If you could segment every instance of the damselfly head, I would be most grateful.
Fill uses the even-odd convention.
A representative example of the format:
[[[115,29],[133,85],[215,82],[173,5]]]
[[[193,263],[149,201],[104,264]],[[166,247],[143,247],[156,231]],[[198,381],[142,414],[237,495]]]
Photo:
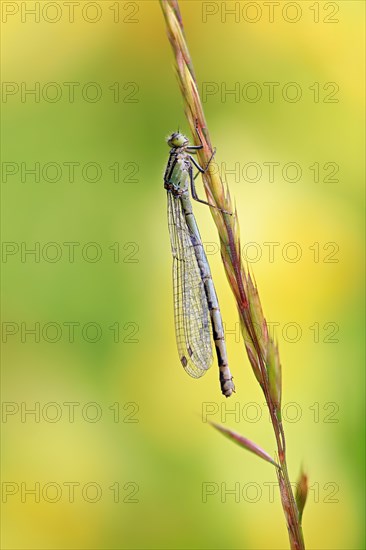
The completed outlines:
[[[188,144],[189,142],[188,138],[178,131],[179,132],[175,132],[168,137],[167,142],[170,147],[174,148],[181,147]]]

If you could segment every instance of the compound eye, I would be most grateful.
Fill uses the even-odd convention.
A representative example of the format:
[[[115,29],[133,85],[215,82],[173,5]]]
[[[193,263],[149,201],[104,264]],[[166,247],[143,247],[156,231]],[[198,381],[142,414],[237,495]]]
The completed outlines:
[[[170,147],[176,147],[176,148],[184,146],[189,144],[189,140],[184,135],[179,132],[175,132],[168,138],[167,142]]]

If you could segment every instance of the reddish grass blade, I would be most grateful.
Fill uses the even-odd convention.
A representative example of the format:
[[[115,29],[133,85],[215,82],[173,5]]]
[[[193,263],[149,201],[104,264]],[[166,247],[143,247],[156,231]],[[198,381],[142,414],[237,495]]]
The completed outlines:
[[[256,444],[243,436],[216,423],[210,422],[211,425],[225,436],[247,450],[255,454],[264,460],[270,463],[277,468],[281,468],[270,455]]]

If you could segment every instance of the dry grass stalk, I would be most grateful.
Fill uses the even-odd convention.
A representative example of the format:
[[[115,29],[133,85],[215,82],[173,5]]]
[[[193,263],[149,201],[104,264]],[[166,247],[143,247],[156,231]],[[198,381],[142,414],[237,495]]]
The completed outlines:
[[[281,365],[277,346],[269,336],[266,321],[263,314],[258,292],[253,280],[241,261],[239,225],[237,213],[233,206],[228,187],[223,184],[218,171],[212,172],[208,170],[203,176],[205,190],[209,202],[228,212],[233,212],[232,216],[214,208],[210,209],[219,233],[222,259],[229,283],[236,300],[240,319],[242,333],[248,357],[255,375],[263,391],[268,407],[276,439],[279,465],[266,453],[255,444],[229,430],[215,426],[220,431],[247,449],[275,465],[279,483],[282,504],[286,519],[291,549],[296,550],[304,550],[304,544],[301,523],[302,510],[298,509],[292,490],[287,470],[285,438],[281,418]],[[168,35],[174,54],[178,79],[185,105],[185,112],[193,135],[198,143],[196,132],[196,124],[204,147],[198,154],[201,166],[206,166],[212,154],[212,146],[205,119],[191,59],[185,39],[178,0],[160,0],[166,23]],[[304,474],[300,482],[302,490],[297,501],[305,503],[306,497],[304,493],[306,484]]]

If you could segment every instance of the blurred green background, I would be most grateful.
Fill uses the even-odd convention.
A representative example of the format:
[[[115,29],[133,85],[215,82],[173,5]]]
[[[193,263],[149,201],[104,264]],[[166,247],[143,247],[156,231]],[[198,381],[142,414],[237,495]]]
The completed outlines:
[[[228,549],[282,549],[289,546],[273,468],[222,438],[203,421],[207,418],[228,425],[274,453],[275,443],[261,395],[240,341],[236,308],[219,258],[217,234],[207,207],[194,205],[209,256],[226,327],[229,358],[238,393],[226,402],[220,394],[215,367],[198,382],[188,377],[180,366],[174,340],[170,250],[162,176],[168,152],[164,137],[179,126],[188,133],[161,10],[157,2],[102,2],[2,2],[2,199],[3,270],[2,453],[2,547],[8,549]],[[294,483],[302,463],[309,474],[310,492],[304,515],[305,540],[309,549],[364,549],[363,527],[364,473],[363,275],[364,2],[280,2],[271,16],[266,2],[180,2],[183,20],[201,90],[211,90],[204,105],[219,168],[239,169],[239,173],[226,176],[239,213],[244,254],[255,276],[267,320],[275,327],[283,367],[284,409],[290,472]],[[275,83],[273,101],[269,96],[269,82]],[[271,179],[268,163],[277,163]],[[239,95],[224,93],[235,88]]]

